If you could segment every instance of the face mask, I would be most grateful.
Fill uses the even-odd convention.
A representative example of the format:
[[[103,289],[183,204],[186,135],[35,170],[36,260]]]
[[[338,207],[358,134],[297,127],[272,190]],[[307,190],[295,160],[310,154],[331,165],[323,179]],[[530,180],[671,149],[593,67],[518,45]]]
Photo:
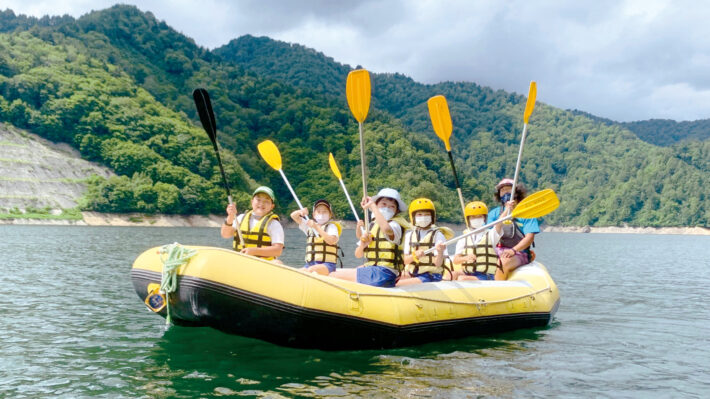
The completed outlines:
[[[394,215],[394,211],[389,208],[383,208],[379,208],[379,210],[380,212],[386,220],[390,220]]]
[[[315,221],[319,224],[323,224],[329,220],[330,216],[329,214],[316,213],[314,216]]]
[[[474,229],[477,228],[478,228],[484,225],[484,218],[480,217],[476,217],[478,218],[473,218],[469,220],[470,227]]]
[[[508,193],[501,196],[501,203],[505,204],[506,203],[511,200],[511,195],[512,194]]]
[[[419,227],[425,227],[429,226],[432,222],[432,218],[431,215],[424,215],[422,216],[415,216],[415,225]]]

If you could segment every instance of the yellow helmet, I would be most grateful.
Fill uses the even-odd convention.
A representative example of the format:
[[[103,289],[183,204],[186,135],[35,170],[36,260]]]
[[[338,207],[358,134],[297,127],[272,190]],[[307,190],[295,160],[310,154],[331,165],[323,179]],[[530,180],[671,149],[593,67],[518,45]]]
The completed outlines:
[[[414,218],[414,213],[418,211],[427,210],[432,211],[432,223],[436,223],[436,214],[435,207],[433,203],[430,199],[424,198],[417,198],[411,202],[409,206],[409,211],[410,221],[413,225],[415,223]]]
[[[484,215],[485,217],[488,213],[488,209],[484,202],[478,201],[474,201],[469,203],[465,207],[465,217]]]

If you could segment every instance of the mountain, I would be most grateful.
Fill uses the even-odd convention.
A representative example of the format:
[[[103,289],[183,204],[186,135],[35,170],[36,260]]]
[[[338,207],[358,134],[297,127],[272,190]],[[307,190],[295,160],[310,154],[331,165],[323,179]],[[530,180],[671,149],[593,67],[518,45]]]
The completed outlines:
[[[84,158],[110,167],[118,176],[90,179],[84,206],[98,211],[185,213],[224,212],[225,196],[211,145],[199,124],[190,94],[196,86],[208,89],[215,110],[223,160],[240,210],[248,205],[248,192],[261,183],[276,188],[279,213],[287,213],[296,207],[278,173],[268,168],[256,152],[256,143],[268,138],[274,140],[282,152],[284,171],[304,204],[324,196],[332,200],[339,217],[350,218],[349,207],[326,163],[328,151],[335,155],[352,196],[360,197],[358,126],[347,109],[344,92],[345,78],[352,68],[304,46],[249,36],[238,38],[221,48],[209,52],[152,15],[131,6],[119,5],[74,19],[70,17],[31,19],[5,11],[0,18],[0,120],[52,140],[71,144]],[[560,209],[546,218],[546,222],[563,225],[629,225],[650,226],[708,225],[710,210],[706,204],[710,188],[710,142],[678,139],[667,147],[645,142],[625,126],[538,103],[531,119],[521,173],[522,181],[532,190],[553,187],[563,200]],[[372,74],[373,102],[365,125],[369,175],[368,182],[372,191],[388,185],[400,189],[406,200],[429,195],[437,204],[441,220],[458,221],[461,213],[443,146],[432,132],[425,102],[436,93],[447,96],[454,124],[453,151],[466,198],[492,202],[492,186],[502,177],[514,173],[525,97],[465,82],[449,82],[424,86],[401,74]]]

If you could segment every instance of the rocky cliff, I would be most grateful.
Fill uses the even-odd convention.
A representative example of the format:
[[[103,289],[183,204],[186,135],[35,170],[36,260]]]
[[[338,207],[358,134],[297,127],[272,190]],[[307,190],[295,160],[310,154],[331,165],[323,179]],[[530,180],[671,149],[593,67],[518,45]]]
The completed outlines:
[[[109,169],[81,159],[79,153],[68,145],[52,143],[36,135],[0,122],[0,213],[6,213],[16,208],[21,211],[31,208],[69,209],[77,206],[77,201],[84,193],[86,189],[85,179],[94,174],[107,177],[113,174]]]

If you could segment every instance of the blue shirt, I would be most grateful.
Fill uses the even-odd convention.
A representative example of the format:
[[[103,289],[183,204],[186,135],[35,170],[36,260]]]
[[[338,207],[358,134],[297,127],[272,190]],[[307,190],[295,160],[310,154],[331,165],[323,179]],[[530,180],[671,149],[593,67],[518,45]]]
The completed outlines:
[[[536,218],[515,218],[517,224],[520,228],[524,235],[531,233],[536,234],[540,232],[538,222]],[[490,223],[498,219],[503,208],[500,205],[489,212],[487,218],[487,223]]]

